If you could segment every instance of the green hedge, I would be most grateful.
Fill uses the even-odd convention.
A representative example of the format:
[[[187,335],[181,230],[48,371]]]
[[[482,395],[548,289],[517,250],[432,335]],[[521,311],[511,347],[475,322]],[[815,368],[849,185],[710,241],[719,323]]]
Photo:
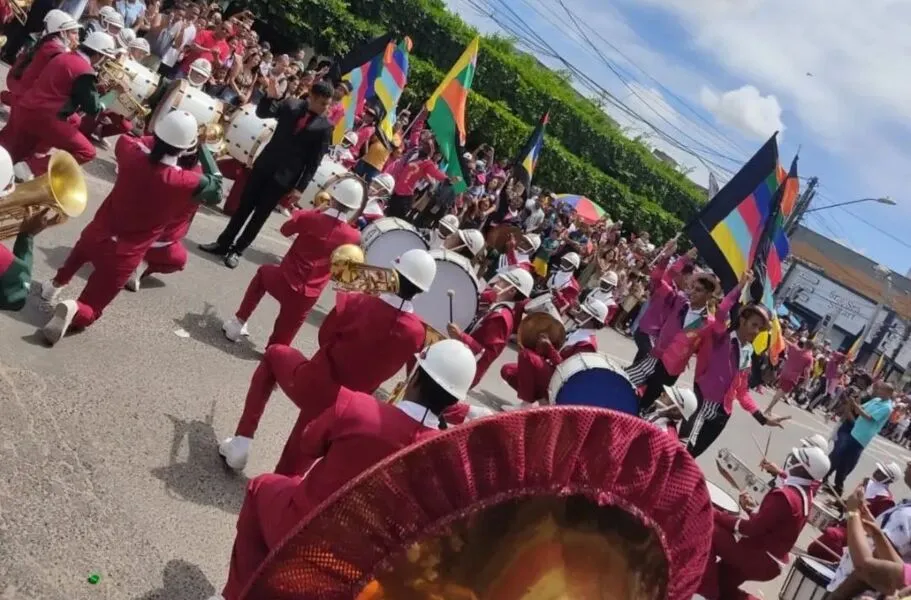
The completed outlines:
[[[550,99],[550,121],[534,182],[554,191],[584,194],[603,205],[613,218],[623,220],[633,230],[647,230],[662,240],[675,234],[696,207],[696,202],[674,200],[680,193],[658,193],[658,189],[674,189],[675,179],[686,179],[661,163],[655,171],[647,163],[658,163],[645,148],[621,136],[607,115],[577,94],[561,76],[538,65],[532,58],[516,54],[504,39],[484,37],[476,79],[468,104],[469,137],[472,144],[491,143],[500,155],[511,156],[524,143],[543,110],[543,103]],[[390,12],[390,0],[351,0],[351,7],[359,16],[352,15],[344,0],[289,0],[280,4],[267,0],[246,0],[241,3],[262,17],[271,33],[292,45],[294,40],[308,44],[323,53],[339,54],[390,29],[408,33],[416,43],[408,83],[402,101],[417,106],[426,99],[475,33],[457,17],[429,0],[400,0]],[[512,71],[504,65],[514,59],[521,65]],[[510,95],[486,97],[485,90],[491,91]],[[538,90],[540,85],[549,90],[547,96]],[[670,177],[661,175],[660,168],[671,172]],[[534,75],[535,85],[528,82],[529,74]],[[502,78],[485,85],[485,79]],[[659,199],[660,205],[647,198]],[[633,176],[644,171],[644,177]]]

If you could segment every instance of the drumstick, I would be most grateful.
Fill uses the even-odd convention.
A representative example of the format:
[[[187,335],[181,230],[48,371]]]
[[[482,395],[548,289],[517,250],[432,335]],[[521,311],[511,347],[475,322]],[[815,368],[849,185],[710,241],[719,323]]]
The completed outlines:
[[[798,557],[807,558],[830,567],[837,567],[842,558],[836,555],[839,561],[828,561],[820,559],[814,556],[802,549],[796,547],[791,549],[791,553]],[[834,555],[833,551],[821,544],[829,552]]]
[[[763,460],[767,457],[772,435],[772,431],[769,431],[767,440],[763,454]]]
[[[449,301],[449,322],[452,323],[454,322],[454,297],[455,293],[453,289],[448,289],[447,293]]]
[[[753,440],[754,444],[759,452],[763,454],[763,458],[765,458],[765,453],[764,455],[762,447],[753,433],[752,435],[751,433],[752,442]]]
[[[822,483],[822,487],[826,489],[835,499],[840,508],[844,510],[848,508],[839,495],[830,485],[826,483]]]

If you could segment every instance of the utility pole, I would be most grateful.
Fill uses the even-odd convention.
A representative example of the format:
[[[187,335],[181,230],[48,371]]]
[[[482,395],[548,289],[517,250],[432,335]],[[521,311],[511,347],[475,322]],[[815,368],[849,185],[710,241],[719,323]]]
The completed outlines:
[[[807,181],[807,185],[805,189],[798,199],[792,212],[784,226],[786,234],[790,237],[797,228],[810,205],[816,194],[816,189],[819,183],[818,178],[814,176]]]
[[[867,324],[861,333],[862,336],[860,350],[859,348],[857,358],[860,359],[861,352],[865,343],[867,335],[872,332],[876,322],[891,294],[892,286],[891,276],[886,274],[884,281],[884,286],[883,293]],[[857,364],[863,364],[859,359]],[[874,351],[876,346],[874,345]]]

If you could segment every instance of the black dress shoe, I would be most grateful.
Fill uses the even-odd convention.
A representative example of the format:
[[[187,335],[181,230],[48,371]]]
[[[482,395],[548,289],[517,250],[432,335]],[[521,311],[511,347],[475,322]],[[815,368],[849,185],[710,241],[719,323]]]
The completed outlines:
[[[228,250],[217,242],[214,242],[206,244],[199,244],[198,247],[201,250],[208,253],[219,255],[224,255],[228,253]]]
[[[237,267],[240,261],[240,256],[238,253],[231,251],[225,256],[224,260],[224,264],[229,268],[233,269]]]

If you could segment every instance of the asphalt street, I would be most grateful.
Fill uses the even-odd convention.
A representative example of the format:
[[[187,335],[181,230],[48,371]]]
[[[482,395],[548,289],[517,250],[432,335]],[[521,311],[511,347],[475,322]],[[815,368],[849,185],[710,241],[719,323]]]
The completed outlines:
[[[50,316],[34,301],[21,313],[0,313],[0,479],[0,599],[29,598],[48,600],[149,599],[200,600],[223,586],[238,512],[247,478],[272,469],[296,416],[293,404],[280,394],[274,395],[256,438],[253,455],[244,475],[227,473],[217,454],[217,441],[233,432],[249,381],[278,310],[268,295],[250,321],[251,339],[236,345],[223,338],[220,324],[234,312],[257,266],[278,261],[289,244],[277,231],[283,217],[275,213],[235,271],[196,251],[196,243],[213,241],[227,221],[218,211],[200,211],[185,242],[192,253],[186,271],[146,281],[139,293],[123,292],[89,331],[68,337],[50,350],[35,332]],[[61,264],[116,177],[110,153],[104,152],[86,168],[91,206],[84,216],[41,234],[36,243],[34,278],[48,279]],[[768,433],[740,410],[710,453],[700,459],[708,479],[726,488],[714,465],[714,453],[724,446],[755,467],[761,454],[753,439],[764,445]],[[794,418],[772,436],[770,458],[779,462],[800,438],[812,433],[830,434],[832,425],[797,408],[781,407]],[[470,400],[490,407],[515,402],[514,394],[499,377],[499,364],[514,360],[515,351],[509,348],[490,371]],[[872,472],[875,461],[909,459],[909,452],[879,439],[866,451],[849,484]],[[334,299],[328,290],[295,342],[307,356],[315,350],[317,328]],[[601,349],[625,366],[634,354],[633,342],[612,331],[601,333]],[[76,298],[84,283],[88,268],[75,279],[63,298]],[[749,588],[775,598],[780,582]],[[815,532],[807,527],[800,545],[805,546]],[[901,498],[909,492],[901,485],[895,490]],[[97,584],[87,582],[91,574],[101,575]]]

